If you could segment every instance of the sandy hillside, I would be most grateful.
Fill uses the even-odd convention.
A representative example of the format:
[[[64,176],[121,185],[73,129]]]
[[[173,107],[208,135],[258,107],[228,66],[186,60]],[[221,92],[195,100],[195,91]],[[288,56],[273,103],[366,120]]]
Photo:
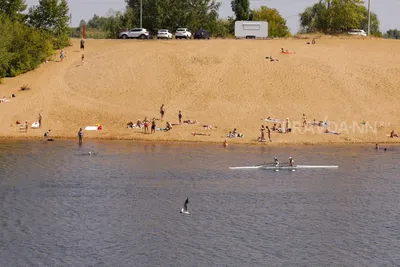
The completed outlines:
[[[214,40],[200,41],[192,40],[150,41],[128,40],[86,40],[85,63],[80,62],[79,40],[73,40],[73,46],[66,49],[67,56],[61,64],[58,57],[36,70],[15,78],[5,79],[5,84],[0,85],[0,95],[10,96],[12,92],[18,95],[9,103],[0,103],[0,137],[42,137],[45,130],[51,129],[53,137],[76,137],[78,128],[99,123],[104,127],[102,131],[85,131],[85,138],[92,138],[209,141],[222,142],[227,132],[235,127],[245,135],[243,139],[228,139],[229,142],[252,143],[260,135],[259,129],[262,124],[272,126],[260,119],[269,116],[282,119],[290,118],[293,132],[288,134],[272,133],[273,143],[389,142],[400,141],[386,136],[392,129],[400,133],[400,43],[394,40],[342,39],[318,39],[316,45],[305,45],[306,40]],[[158,127],[164,127],[166,121],[177,123],[179,109],[183,114],[183,119],[197,120],[201,124],[176,126],[169,132],[157,132],[153,134],[143,134],[143,130],[127,129],[126,124],[131,120],[159,117],[159,107],[164,103],[166,108],[165,122],[156,121]],[[330,130],[342,132],[340,136],[323,133],[320,127],[301,128],[300,123],[303,112],[309,119],[326,120],[331,122]],[[20,133],[15,124],[17,120],[31,123],[37,120],[39,111],[43,114],[43,129],[29,129],[27,133]],[[290,55],[279,54],[281,47],[296,52]],[[33,90],[21,92],[17,89],[27,83]],[[211,130],[203,129],[203,123],[218,127]],[[193,131],[212,135],[209,136],[192,136]],[[277,58],[280,62],[270,62],[266,56]],[[362,121],[368,123],[364,127]]]

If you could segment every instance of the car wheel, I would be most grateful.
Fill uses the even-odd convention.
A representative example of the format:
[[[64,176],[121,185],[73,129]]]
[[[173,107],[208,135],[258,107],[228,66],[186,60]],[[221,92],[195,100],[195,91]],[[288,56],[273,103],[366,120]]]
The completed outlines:
[[[123,36],[122,34],[122,39],[128,39],[128,36],[124,34]]]
[[[143,34],[138,37],[141,39],[145,39],[147,37]]]

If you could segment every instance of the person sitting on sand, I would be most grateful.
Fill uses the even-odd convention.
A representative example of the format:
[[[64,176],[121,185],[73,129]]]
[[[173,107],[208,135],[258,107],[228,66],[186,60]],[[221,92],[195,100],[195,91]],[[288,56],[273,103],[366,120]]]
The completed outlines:
[[[398,138],[398,136],[394,131],[393,129],[390,134],[390,138]]]
[[[204,127],[203,128],[207,130],[212,130],[212,125],[206,124],[202,126]]]
[[[172,129],[172,125],[168,122],[166,122],[166,130],[168,131]]]
[[[129,128],[133,128],[133,124],[134,125],[132,121],[131,120],[128,124],[127,122],[127,127]]]
[[[275,122],[272,128],[272,131],[276,131],[277,130],[277,126]]]

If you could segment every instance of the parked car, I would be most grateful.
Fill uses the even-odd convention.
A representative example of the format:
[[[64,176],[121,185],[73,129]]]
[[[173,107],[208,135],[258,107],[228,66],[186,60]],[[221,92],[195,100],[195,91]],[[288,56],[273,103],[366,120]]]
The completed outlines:
[[[149,39],[149,32],[144,28],[134,28],[128,31],[122,32],[119,34],[119,38],[126,39],[132,38],[143,39]]]
[[[210,39],[210,34],[205,30],[197,30],[194,35],[194,39]]]
[[[178,28],[175,33],[175,39],[182,39],[182,38],[186,39],[190,39],[192,34],[191,33],[187,28]]]
[[[353,35],[367,36],[366,32],[364,30],[358,29],[352,29],[348,31],[348,34]]]
[[[157,39],[172,39],[172,33],[170,32],[168,31],[170,30],[164,29],[160,29],[157,34]]]

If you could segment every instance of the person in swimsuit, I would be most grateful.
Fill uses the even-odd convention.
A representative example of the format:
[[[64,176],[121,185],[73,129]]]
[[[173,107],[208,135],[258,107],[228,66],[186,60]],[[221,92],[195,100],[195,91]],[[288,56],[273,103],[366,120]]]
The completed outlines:
[[[179,123],[180,125],[182,122],[182,114],[180,110],[178,115]]]
[[[303,127],[307,126],[307,118],[305,114],[303,114],[302,119],[303,123]]]
[[[264,141],[265,139],[265,130],[264,125],[261,125],[261,130],[260,128],[261,134],[260,141]]]
[[[144,124],[144,128],[145,134],[148,133],[149,133],[148,130],[149,120],[148,122],[147,118],[146,116],[143,122]]]
[[[78,132],[79,144],[82,144],[83,140],[83,136],[84,134],[82,128],[80,128],[80,130]]]
[[[268,136],[270,142],[272,142],[271,137],[271,131],[269,127],[267,125],[266,128]]]
[[[163,121],[163,119],[165,112],[165,108],[163,103],[161,107],[160,107],[161,121]]]
[[[289,165],[293,167],[294,165],[294,161],[291,156],[290,158],[289,156]]]
[[[278,157],[274,157],[274,162],[275,166],[279,166],[279,162],[277,158]]]
[[[156,127],[156,123],[154,119],[152,121],[151,129],[151,133],[155,133]]]

